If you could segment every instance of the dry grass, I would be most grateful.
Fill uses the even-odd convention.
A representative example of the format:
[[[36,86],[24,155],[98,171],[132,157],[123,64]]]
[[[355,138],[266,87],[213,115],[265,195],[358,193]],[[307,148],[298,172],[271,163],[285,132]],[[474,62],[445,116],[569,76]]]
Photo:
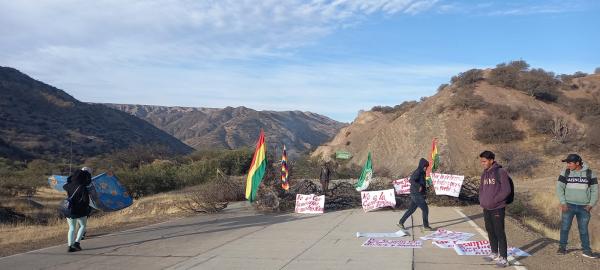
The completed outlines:
[[[561,219],[560,204],[553,190],[539,190],[530,193],[526,201],[522,206],[524,207],[521,217],[521,221],[527,226],[549,238],[559,240],[560,238],[560,230]],[[590,235],[591,248],[595,250],[600,250],[600,220],[599,209],[592,209],[592,218],[588,227]],[[575,247],[579,247],[580,245],[576,219],[574,217],[569,237],[569,245]]]
[[[186,214],[182,208],[178,207],[186,198],[185,193],[189,191],[183,191],[167,193],[147,197],[134,201],[133,205],[123,210],[110,213],[101,213],[91,216],[88,222],[88,232],[105,231],[118,228],[128,224],[145,223],[149,221],[160,221],[175,216],[180,216]],[[55,214],[43,224],[33,224],[30,222],[25,222],[10,224],[0,224],[0,250],[10,249],[12,245],[41,242],[50,239],[57,239],[64,237],[66,242],[66,234],[68,227],[65,220],[57,217],[55,207],[64,195],[60,193],[47,190],[43,190],[40,195],[40,200],[45,200],[46,207],[36,210],[39,212],[52,212]],[[19,209],[30,215],[36,215],[35,209]],[[21,206],[18,199],[14,206]]]

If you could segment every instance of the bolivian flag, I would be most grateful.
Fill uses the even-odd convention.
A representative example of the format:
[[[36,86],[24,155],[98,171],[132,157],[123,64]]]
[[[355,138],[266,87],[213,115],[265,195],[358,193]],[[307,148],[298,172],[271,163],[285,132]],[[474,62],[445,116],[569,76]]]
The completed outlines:
[[[259,138],[254,155],[252,161],[248,174],[247,178],[245,198],[251,202],[255,201],[258,188],[266,171],[266,166],[267,162],[266,157],[266,148],[264,135],[264,131],[261,129]]]
[[[437,171],[437,170],[439,166],[440,159],[437,146],[437,138],[434,138],[432,142],[432,148],[430,157],[429,162],[430,166],[428,168],[426,172],[426,179],[427,185],[432,185],[432,180],[431,173]]]

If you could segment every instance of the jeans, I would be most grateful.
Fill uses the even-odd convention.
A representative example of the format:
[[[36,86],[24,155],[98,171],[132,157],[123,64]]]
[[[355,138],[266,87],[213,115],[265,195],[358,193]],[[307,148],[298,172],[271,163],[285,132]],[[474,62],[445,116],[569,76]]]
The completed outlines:
[[[489,210],[484,209],[484,218],[486,231],[487,231],[492,253],[500,254],[501,257],[507,258],[507,240],[505,232],[505,208],[499,208],[501,209]]]
[[[429,227],[428,214],[428,206],[425,200],[425,196],[421,194],[410,194],[411,201],[408,209],[404,214],[398,223],[402,224],[415,212],[417,208],[420,208],[422,212],[423,224],[423,226],[428,227]]]
[[[560,248],[566,248],[568,240],[570,229],[574,215],[577,219],[579,234],[583,251],[591,251],[589,238],[588,227],[590,220],[591,214],[586,210],[584,205],[567,204],[568,210],[562,213],[562,217],[560,235]]]
[[[76,242],[80,242],[84,233],[86,232],[87,217],[81,217],[83,218],[78,218],[74,219],[68,218],[67,219],[69,225],[68,238],[68,245],[71,246]],[[74,242],[75,234],[75,227],[77,222],[79,225],[79,229],[77,235],[77,237]]]

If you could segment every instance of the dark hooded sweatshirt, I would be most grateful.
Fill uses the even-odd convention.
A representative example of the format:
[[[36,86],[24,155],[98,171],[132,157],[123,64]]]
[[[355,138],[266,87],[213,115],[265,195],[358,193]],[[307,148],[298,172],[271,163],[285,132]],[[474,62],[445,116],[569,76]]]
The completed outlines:
[[[65,217],[72,218],[79,218],[87,216],[90,214],[91,209],[89,205],[89,193],[86,187],[91,183],[91,175],[88,171],[79,170],[68,177],[67,182],[63,187],[67,192],[67,197],[73,196],[71,201],[72,205],[70,214]]]
[[[510,195],[511,191],[508,172],[504,169],[498,163],[494,162],[490,168],[484,171],[481,177],[479,192],[479,196],[480,206],[487,210],[493,210],[506,207],[506,198]],[[500,179],[496,179],[496,170],[498,170]]]
[[[429,166],[429,162],[425,159],[421,158],[419,162],[418,168],[413,172],[410,178],[410,193],[413,194],[426,194],[426,174],[424,170],[424,168]],[[419,191],[419,187],[421,187],[421,191]]]

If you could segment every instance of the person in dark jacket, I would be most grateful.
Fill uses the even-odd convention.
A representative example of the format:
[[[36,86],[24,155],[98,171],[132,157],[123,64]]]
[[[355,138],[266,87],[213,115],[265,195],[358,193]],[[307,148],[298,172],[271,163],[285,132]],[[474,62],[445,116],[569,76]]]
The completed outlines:
[[[499,165],[495,160],[495,154],[490,151],[485,151],[480,154],[480,161],[484,169],[481,178],[479,190],[479,197],[480,205],[483,209],[485,228],[488,234],[492,253],[483,259],[490,262],[496,261],[496,267],[505,267],[509,266],[507,258],[507,239],[505,231],[505,210],[507,203],[507,199],[511,193],[511,187],[508,172]]]
[[[423,229],[429,231],[434,230],[429,226],[428,215],[428,206],[426,202],[426,181],[425,176],[429,163],[426,159],[421,158],[419,162],[418,168],[414,171],[410,177],[410,195],[411,201],[408,210],[404,214],[397,225],[402,229],[405,230],[404,222],[415,212],[417,208],[420,208],[422,212],[423,224]]]
[[[320,174],[320,181],[322,186],[323,192],[324,195],[328,190],[329,183],[330,177],[330,172],[331,174],[329,167],[327,163],[323,163],[325,164],[322,164]]]
[[[87,186],[91,184],[91,174],[87,168],[74,172],[68,179],[67,182],[62,188],[67,192],[67,197],[71,199],[71,205],[69,213],[65,213],[69,225],[68,238],[68,252],[72,252],[81,250],[80,242],[86,230],[87,218],[91,211],[88,191]],[[76,223],[80,226],[76,238],[75,235]]]

